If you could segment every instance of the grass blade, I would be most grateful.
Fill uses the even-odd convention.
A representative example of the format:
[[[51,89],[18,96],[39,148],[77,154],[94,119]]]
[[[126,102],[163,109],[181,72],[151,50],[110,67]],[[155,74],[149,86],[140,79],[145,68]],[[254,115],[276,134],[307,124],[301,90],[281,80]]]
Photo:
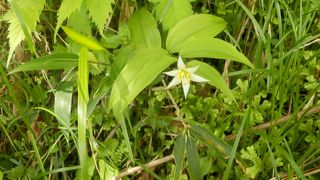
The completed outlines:
[[[87,115],[87,105],[89,97],[88,92],[88,58],[87,60],[88,55],[88,51],[86,48],[82,47],[80,51],[80,52],[78,67],[78,118],[78,150],[80,162],[81,170],[81,175],[80,177],[85,180],[89,179],[88,174],[88,156],[86,138]]]

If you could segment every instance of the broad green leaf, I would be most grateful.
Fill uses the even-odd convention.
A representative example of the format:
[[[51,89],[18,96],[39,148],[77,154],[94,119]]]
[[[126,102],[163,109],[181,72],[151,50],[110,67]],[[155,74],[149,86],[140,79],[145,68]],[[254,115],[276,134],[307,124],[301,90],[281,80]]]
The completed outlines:
[[[65,69],[70,68],[76,66],[78,61],[78,57],[76,54],[68,53],[62,53],[60,54],[55,54],[49,55],[36,59],[29,61],[26,63],[19,66],[10,72],[9,74],[25,71],[44,70],[48,70]]]
[[[215,16],[207,14],[200,14],[196,15],[190,16],[184,19],[179,22],[169,31],[166,42],[166,46],[167,50],[173,53],[175,52],[179,52],[185,43],[189,40],[195,38],[213,38],[225,28],[227,24],[222,18]]]
[[[235,101],[235,99],[233,95],[231,90],[228,87],[223,78],[220,74],[215,68],[211,66],[206,63],[200,61],[194,60],[187,63],[187,66],[192,67],[199,66],[198,70],[195,73],[208,80],[209,81],[208,83],[213,86],[218,88],[219,89],[233,100]]]
[[[174,179],[177,180],[181,179],[180,178],[181,173],[183,166],[184,158],[185,158],[186,140],[186,136],[184,134],[180,134],[176,139],[174,143],[174,146],[173,153],[176,164]]]
[[[129,28],[130,32],[131,40],[135,47],[140,50],[142,49],[154,47],[159,48],[161,48],[161,39],[159,30],[157,29],[157,25],[155,20],[151,14],[144,8],[142,8],[134,13],[130,19],[129,22]]]
[[[114,4],[114,0],[84,0],[86,7],[88,10],[89,14],[92,19],[92,20],[97,26],[100,33],[101,34],[103,34],[104,27],[106,23],[108,18],[110,18],[110,16],[112,12],[112,4]]]
[[[80,10],[82,4],[82,0],[63,0],[60,7],[58,11],[57,25],[56,32],[59,29],[64,20],[71,16],[76,10]]]
[[[219,153],[224,157],[229,157],[230,153],[231,153],[232,147],[224,141],[221,139],[217,137],[206,129],[193,123],[189,123],[190,127],[189,126],[190,133],[198,139],[202,141],[205,145],[211,148]]]
[[[185,43],[181,49],[180,54],[182,57],[189,58],[201,57],[210,58],[223,59],[235,61],[245,64],[251,67],[252,68],[254,67],[252,63],[241,53],[231,44],[222,40],[214,38],[194,38],[196,39],[191,39],[187,42]]]
[[[123,111],[136,96],[146,87],[166,68],[173,63],[177,61],[176,59],[168,55],[168,52],[163,49],[159,48],[150,48],[138,52],[125,66],[120,73],[117,78],[113,86],[109,102],[109,109],[114,107],[115,105],[119,106],[118,110]]]
[[[193,14],[192,6],[191,5],[189,1],[190,0],[160,0],[156,7],[156,15],[158,20],[162,23],[164,30],[167,30],[171,28],[177,23],[181,20]]]
[[[32,0],[34,1],[26,0],[17,0],[11,2],[11,9],[5,14],[3,19],[9,23],[8,34],[9,43],[10,47],[8,56],[7,65],[8,66],[12,57],[13,53],[15,49],[20,43],[22,41],[26,38],[31,51],[34,51],[34,47],[31,35],[31,32],[35,31],[38,20],[39,22],[39,17],[43,9],[45,1],[43,0]]]
[[[200,167],[200,160],[198,152],[196,143],[193,137],[189,134],[187,137],[187,142],[186,146],[187,154],[188,170],[189,174],[191,178],[189,179],[194,180],[202,179],[202,173]]]
[[[74,41],[87,48],[91,50],[98,50],[96,51],[104,50],[104,47],[99,44],[99,42],[96,42],[98,41],[94,39],[86,36],[78,32],[77,32],[72,29],[65,26],[62,28],[69,37]]]
[[[113,57],[114,61],[111,67],[110,71],[110,75],[112,79],[112,80],[116,80],[116,79],[118,75],[121,71],[123,68],[127,63],[133,56],[135,52],[134,48],[131,46],[127,46],[125,47],[121,47],[119,50],[115,51],[114,55]]]

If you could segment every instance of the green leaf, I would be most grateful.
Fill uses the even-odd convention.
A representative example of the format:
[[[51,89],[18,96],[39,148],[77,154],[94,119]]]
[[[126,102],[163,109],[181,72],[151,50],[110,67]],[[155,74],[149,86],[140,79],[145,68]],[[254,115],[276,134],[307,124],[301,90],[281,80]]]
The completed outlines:
[[[186,142],[186,138],[184,134],[180,134],[176,139],[174,143],[174,146],[173,153],[176,164],[174,179],[177,180],[181,179],[180,178],[181,172],[183,167],[183,163],[185,156]]]
[[[118,174],[118,170],[115,168],[111,166],[103,160],[101,158],[98,163],[99,165],[99,175],[101,180],[107,180],[112,179],[112,177],[116,176]]]
[[[114,0],[84,0],[86,7],[88,10],[89,14],[92,19],[92,20],[97,26],[100,33],[101,34],[103,34],[104,27],[106,23],[108,18],[110,18],[110,16],[112,12],[112,4],[114,4]]]
[[[19,45],[21,41],[27,38],[28,44],[31,51],[34,51],[34,46],[32,41],[31,32],[35,31],[38,20],[39,22],[39,17],[43,9],[45,1],[43,0],[32,0],[34,1],[26,0],[17,0],[11,2],[11,8],[4,16],[4,20],[10,24],[8,30],[8,35],[9,43],[10,47],[8,56],[7,65],[9,65],[11,59],[15,48]]]
[[[72,29],[65,26],[62,28],[69,37],[74,41],[87,48],[91,50],[98,50],[96,51],[104,50],[104,47],[97,42],[98,41],[94,39],[86,36],[78,32],[77,32]]]
[[[213,86],[216,87],[221,90],[221,92],[225,93],[230,98],[235,101],[235,99],[233,95],[231,90],[228,87],[223,78],[220,74],[215,68],[211,66],[206,63],[200,61],[194,60],[187,63],[187,66],[192,67],[199,66],[198,70],[195,73],[208,80],[209,81],[208,83]]]
[[[89,117],[93,112],[96,108],[101,99],[107,95],[105,94],[108,94],[110,90],[110,86],[112,82],[110,76],[104,76],[100,81],[95,87],[94,91],[93,89],[88,103],[88,110],[87,117]]]
[[[231,44],[222,40],[214,38],[194,38],[196,39],[191,39],[185,43],[181,49],[180,54],[182,57],[189,58],[201,57],[223,59],[235,61],[245,64],[251,67],[252,68],[254,67],[252,63],[241,53]]]
[[[190,0],[161,0],[158,5],[157,3],[156,10],[157,19],[162,22],[162,23],[164,30],[167,30],[171,28],[177,23],[181,20],[193,14],[192,6],[191,5],[189,1]]]
[[[60,7],[58,11],[57,26],[56,32],[60,27],[64,20],[71,16],[76,10],[80,10],[82,4],[82,0],[63,0]]]
[[[189,129],[191,134],[201,141],[207,146],[218,152],[218,153],[224,157],[229,157],[230,153],[231,153],[232,147],[224,141],[221,139],[217,137],[206,129],[193,123],[189,123],[190,127]]]
[[[58,85],[57,90],[55,93],[54,108],[55,115],[56,114],[64,121],[68,128],[70,125],[70,121],[71,109],[72,101],[73,83],[70,81],[63,81]]]
[[[166,68],[173,63],[177,61],[176,59],[168,55],[168,52],[163,49],[159,48],[149,48],[139,52],[127,63],[118,76],[113,86],[109,102],[109,109],[114,107],[115,105],[120,106],[118,110],[123,111],[136,96],[146,87]]]
[[[186,146],[187,154],[188,170],[189,174],[191,178],[189,179],[194,180],[202,179],[202,173],[200,167],[200,160],[198,152],[196,143],[193,137],[189,134],[187,137],[187,142]]]
[[[81,6],[80,10],[76,10],[68,19],[67,24],[67,26],[71,28],[75,31],[79,32],[86,35],[90,35],[92,31],[91,30],[91,22],[92,24],[90,17],[88,16],[86,7],[83,4],[82,7]]]
[[[117,80],[116,79],[118,75],[129,60],[133,57],[134,53],[135,52],[133,47],[131,46],[127,46],[125,47],[121,47],[119,50],[115,51],[114,52],[114,58],[113,56],[114,61],[111,67],[110,71],[110,75],[113,80]]]
[[[9,73],[10,74],[18,72],[26,71],[41,70],[48,70],[65,69],[70,68],[76,66],[78,61],[78,57],[76,54],[68,53],[63,53],[59,54],[55,54],[49,55],[36,59],[29,61],[26,63],[19,66]]]
[[[190,16],[184,19],[179,22],[169,31],[166,42],[166,46],[167,50],[173,53],[175,52],[179,52],[185,43],[189,40],[195,38],[213,38],[225,28],[227,24],[222,18],[215,16],[207,14],[200,14],[196,15]]]
[[[161,39],[159,29],[158,31],[156,22],[151,14],[144,8],[142,8],[134,13],[130,19],[129,22],[129,28],[131,36],[131,40],[135,47],[140,50],[142,49],[154,47],[161,48]]]
[[[89,179],[88,176],[89,161],[88,157],[86,133],[87,123],[87,104],[89,99],[88,90],[88,78],[89,74],[88,55],[88,51],[89,50],[84,47],[83,46],[80,50],[79,56],[78,67],[78,85],[77,83],[78,91],[78,113],[77,111],[78,117],[78,150],[81,169],[81,177],[84,179]]]

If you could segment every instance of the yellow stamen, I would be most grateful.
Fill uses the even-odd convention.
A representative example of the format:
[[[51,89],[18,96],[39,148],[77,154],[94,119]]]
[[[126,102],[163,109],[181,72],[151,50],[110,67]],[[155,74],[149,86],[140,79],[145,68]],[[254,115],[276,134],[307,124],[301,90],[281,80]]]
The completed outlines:
[[[181,80],[185,78],[186,79],[189,81],[190,81],[190,76],[191,76],[189,72],[185,70],[180,70],[180,73],[179,71],[178,76],[179,80]]]

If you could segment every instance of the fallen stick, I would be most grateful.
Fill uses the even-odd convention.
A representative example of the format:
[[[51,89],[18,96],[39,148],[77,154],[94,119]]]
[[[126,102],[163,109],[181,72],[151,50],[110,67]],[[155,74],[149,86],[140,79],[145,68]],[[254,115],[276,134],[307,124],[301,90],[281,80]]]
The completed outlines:
[[[166,156],[160,159],[154,160],[144,165],[144,167],[148,168],[152,168],[164,163],[170,161],[174,159],[173,155],[170,155]],[[135,166],[137,167],[130,168],[122,172],[116,176],[115,177],[116,180],[128,175],[132,174],[136,172],[138,172],[144,169],[142,166]]]

